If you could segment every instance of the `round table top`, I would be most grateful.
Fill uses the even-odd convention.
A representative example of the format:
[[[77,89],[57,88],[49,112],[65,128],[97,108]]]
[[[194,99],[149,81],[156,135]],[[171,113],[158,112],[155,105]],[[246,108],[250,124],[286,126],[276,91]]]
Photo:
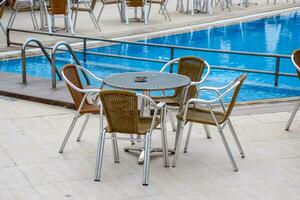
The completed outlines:
[[[145,91],[164,90],[173,89],[181,87],[185,87],[191,83],[191,79],[189,77],[181,75],[174,73],[149,72],[130,72],[128,73],[123,73],[110,75],[104,78],[103,82],[107,85],[115,88],[128,90]]]

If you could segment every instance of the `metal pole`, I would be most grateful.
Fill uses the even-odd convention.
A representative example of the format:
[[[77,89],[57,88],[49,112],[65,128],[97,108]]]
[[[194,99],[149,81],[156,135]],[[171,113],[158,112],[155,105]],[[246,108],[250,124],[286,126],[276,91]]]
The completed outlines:
[[[24,85],[27,84],[26,73],[26,62],[25,53],[25,49],[22,49],[21,51],[22,65],[22,82]]]
[[[55,53],[52,53],[51,56],[52,64],[51,62],[52,66],[51,68],[52,80],[52,89],[55,89],[56,87],[56,67],[55,63],[56,63],[55,59],[56,61],[55,57]]]
[[[6,37],[7,47],[11,46],[10,45],[10,36],[9,32],[10,34],[10,29],[7,29],[6,33]]]
[[[84,38],[83,41],[83,61],[86,62],[87,58],[87,54],[86,53],[87,49],[87,45],[86,38]]]
[[[280,57],[276,57],[276,63],[275,74],[274,85],[277,86],[278,86],[279,75],[280,61]]]
[[[170,60],[173,60],[174,58],[174,48],[171,47],[170,50]],[[172,65],[171,63],[169,72],[172,73],[173,73],[173,63]]]

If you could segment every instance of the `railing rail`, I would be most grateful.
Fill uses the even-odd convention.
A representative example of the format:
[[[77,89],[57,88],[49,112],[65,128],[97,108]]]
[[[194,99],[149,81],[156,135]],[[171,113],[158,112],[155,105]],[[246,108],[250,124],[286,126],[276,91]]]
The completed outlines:
[[[62,34],[26,30],[14,29],[7,29],[7,45],[20,45],[20,43],[10,41],[10,32],[19,32],[35,34],[52,36],[66,38],[81,40],[83,44],[83,51],[73,51],[76,53],[82,53],[84,63],[87,59],[87,55],[92,55],[114,57],[145,61],[165,63],[174,58],[174,50],[185,50],[202,52],[230,54],[235,55],[248,56],[273,58],[276,59],[276,63],[274,71],[261,70],[247,69],[231,67],[216,66],[213,68],[228,70],[240,71],[244,72],[253,73],[258,73],[272,75],[274,76],[274,86],[278,86],[279,76],[297,77],[296,72],[295,74],[289,73],[284,73],[280,72],[280,63],[281,59],[290,59],[290,55],[277,54],[271,53],[263,53],[240,51],[223,50],[215,49],[203,48],[193,47],[189,47],[173,45],[160,44],[139,42],[133,41],[128,41],[108,39],[97,38],[78,36]],[[93,52],[87,51],[87,41],[96,41],[105,43],[122,44],[142,45],[143,46],[156,47],[168,49],[170,50],[170,55],[169,60],[163,60],[148,58],[139,57],[123,55],[116,54],[112,54]]]
[[[37,39],[33,38],[28,38],[22,45],[21,53],[22,63],[22,82],[23,84],[27,84],[27,80],[26,63],[26,50],[30,43],[36,43],[38,46],[42,51],[45,56],[51,65],[53,65],[53,64],[52,60],[43,44]],[[55,64],[53,69],[54,73],[54,78],[56,78],[55,75],[56,73],[61,81],[62,79],[62,78],[59,72],[55,66]]]
[[[65,42],[66,41],[62,41],[57,43],[53,46],[51,53],[52,67],[52,88],[56,88],[56,82],[55,71],[57,70],[56,65],[56,54],[58,50],[62,50],[63,49],[58,49],[63,46],[66,47],[68,52],[70,52],[70,53],[76,64],[82,66],[81,63],[77,57],[75,53],[69,43]],[[81,70],[82,73],[85,78],[87,85],[90,85],[90,81],[85,71]]]

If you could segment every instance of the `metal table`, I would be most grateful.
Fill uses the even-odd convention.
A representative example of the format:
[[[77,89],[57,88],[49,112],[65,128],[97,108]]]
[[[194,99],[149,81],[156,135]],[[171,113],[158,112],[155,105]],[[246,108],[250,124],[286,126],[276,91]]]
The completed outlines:
[[[173,73],[149,72],[131,72],[127,73],[115,74],[105,77],[103,80],[103,83],[111,87],[125,90],[142,91],[145,95],[149,95],[150,91],[155,91],[170,90],[182,87],[186,87],[191,83],[191,79],[185,76]],[[132,145],[123,149],[126,151],[137,151],[141,152],[138,161],[139,164],[142,164],[144,160],[144,154],[143,147],[135,146],[133,142]],[[162,152],[162,148],[152,148],[150,152]],[[137,82],[136,79],[138,77],[145,77],[145,82]],[[142,102],[141,115],[144,115],[144,105],[148,105],[144,102]],[[168,150],[172,153],[175,150]]]

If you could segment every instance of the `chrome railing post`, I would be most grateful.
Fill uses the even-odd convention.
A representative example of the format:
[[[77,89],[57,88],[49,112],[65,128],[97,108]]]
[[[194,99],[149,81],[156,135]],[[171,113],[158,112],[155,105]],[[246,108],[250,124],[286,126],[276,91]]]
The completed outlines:
[[[7,47],[11,46],[10,45],[10,30],[9,27],[6,31],[6,37]]]
[[[52,63],[51,67],[52,83],[52,89],[55,89],[56,87],[56,66],[55,51],[54,54],[52,50],[51,55],[51,62],[52,60],[51,64]]]
[[[21,49],[22,66],[22,82],[24,85],[27,84],[26,73],[26,61],[25,48],[27,47]]]
[[[280,57],[277,56],[276,59],[275,75],[274,80],[274,85],[277,86],[278,86],[279,76],[280,61]]]

